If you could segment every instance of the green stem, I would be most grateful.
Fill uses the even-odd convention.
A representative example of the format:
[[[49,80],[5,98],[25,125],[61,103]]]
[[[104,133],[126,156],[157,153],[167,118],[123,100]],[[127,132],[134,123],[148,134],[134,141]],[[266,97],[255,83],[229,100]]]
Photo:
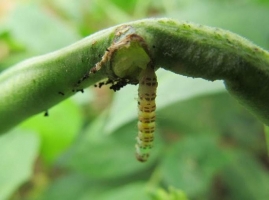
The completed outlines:
[[[155,66],[164,68],[178,74],[194,77],[200,77],[211,81],[223,79],[228,91],[258,116],[265,124],[269,125],[269,53],[239,36],[225,30],[182,22],[178,22],[168,19],[147,19],[128,23],[132,28],[133,33],[144,40],[132,45],[142,44],[139,52],[143,55],[143,49],[148,53]],[[102,60],[107,48],[113,47],[113,42],[117,35],[116,30],[124,25],[120,25],[96,33],[70,46],[49,54],[30,59],[20,63],[3,72],[0,76],[0,133],[4,132],[31,116],[46,110],[72,95],[78,90],[89,86],[109,76],[116,71],[122,74],[134,71],[126,68],[140,68],[135,65],[113,65],[112,61],[107,57],[103,67],[96,73],[92,74],[79,85],[78,81],[93,67]],[[133,53],[120,53],[119,55],[134,57]],[[125,50],[138,53],[137,46],[134,52],[133,47]],[[139,63],[140,57],[136,57],[136,63]],[[142,56],[143,62],[148,58]]]

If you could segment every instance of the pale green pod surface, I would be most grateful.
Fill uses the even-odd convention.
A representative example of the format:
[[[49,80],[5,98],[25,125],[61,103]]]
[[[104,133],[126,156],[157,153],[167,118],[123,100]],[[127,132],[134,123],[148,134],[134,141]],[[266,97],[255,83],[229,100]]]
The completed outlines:
[[[223,80],[228,91],[241,102],[267,125],[269,125],[269,53],[245,39],[233,33],[218,28],[214,28],[183,22],[177,22],[167,19],[162,19],[150,24],[142,30],[139,25],[137,32],[145,32],[144,37],[145,41],[149,44],[149,48],[154,60],[158,67],[162,67],[175,73],[193,77],[200,77],[211,81],[218,80]]]
[[[74,44],[60,50],[44,55],[32,58],[22,62],[8,69],[0,74],[0,133],[4,132],[31,116],[47,110],[53,106],[74,94],[79,90],[97,82],[106,77],[106,76],[103,70],[91,77],[78,87],[76,87],[77,83],[83,75],[87,73],[100,59],[105,51],[106,47],[110,45],[113,35],[113,31],[109,30],[106,30],[90,36]]]

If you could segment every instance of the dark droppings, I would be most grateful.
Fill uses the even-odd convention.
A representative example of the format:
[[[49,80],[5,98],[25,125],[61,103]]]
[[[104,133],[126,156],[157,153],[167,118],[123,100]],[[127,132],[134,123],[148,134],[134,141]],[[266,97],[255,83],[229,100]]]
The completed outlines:
[[[48,109],[46,112],[45,110],[44,116],[47,117],[49,116]]]
[[[121,79],[123,78],[115,80],[108,79],[107,81],[103,81],[96,84],[93,86],[96,87],[100,88],[103,87],[105,85],[110,85],[109,89],[113,90],[114,92],[118,91],[125,86],[129,84],[134,85],[138,84],[136,83],[138,82],[131,81],[128,79]]]

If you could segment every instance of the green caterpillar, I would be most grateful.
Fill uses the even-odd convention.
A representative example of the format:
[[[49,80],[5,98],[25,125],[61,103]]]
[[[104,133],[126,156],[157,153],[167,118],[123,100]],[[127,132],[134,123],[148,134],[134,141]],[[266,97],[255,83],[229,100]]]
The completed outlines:
[[[138,99],[138,135],[136,139],[138,143],[135,145],[136,151],[136,156],[137,160],[143,162],[147,161],[151,149],[153,145],[155,126],[155,120],[156,116],[155,114],[156,106],[155,101],[156,95],[156,91],[158,84],[156,75],[154,69],[150,65],[144,70],[142,71],[139,78]]]

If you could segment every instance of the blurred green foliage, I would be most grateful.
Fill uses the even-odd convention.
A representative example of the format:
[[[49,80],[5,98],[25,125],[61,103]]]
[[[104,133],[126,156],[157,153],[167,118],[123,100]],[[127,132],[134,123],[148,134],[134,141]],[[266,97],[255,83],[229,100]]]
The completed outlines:
[[[92,88],[87,89],[84,94],[79,94],[49,110],[49,117],[40,114],[26,121],[14,130],[0,137],[0,199],[36,199],[49,200],[98,199],[102,200],[113,199],[154,199],[158,200],[191,199],[251,199],[265,200],[269,198],[269,162],[263,125],[258,121],[225,92],[221,82],[211,82],[183,77],[159,69],[157,74],[159,83],[157,102],[157,128],[155,145],[148,163],[142,164],[135,160],[134,151],[136,132],[136,104],[137,86],[128,86],[116,94],[112,94],[107,88],[98,89]],[[186,20],[227,29],[242,35],[269,50],[269,14],[269,0],[263,0],[218,0],[129,0],[96,0],[90,1],[42,0],[18,2],[14,1],[0,1],[0,44],[0,71],[23,59],[55,50],[68,45],[96,31],[116,24],[147,17],[170,17],[181,20]],[[177,92],[172,86],[177,85]]]

